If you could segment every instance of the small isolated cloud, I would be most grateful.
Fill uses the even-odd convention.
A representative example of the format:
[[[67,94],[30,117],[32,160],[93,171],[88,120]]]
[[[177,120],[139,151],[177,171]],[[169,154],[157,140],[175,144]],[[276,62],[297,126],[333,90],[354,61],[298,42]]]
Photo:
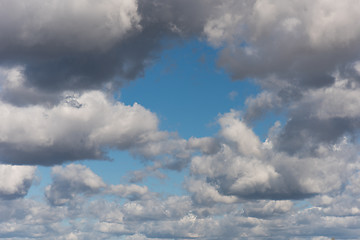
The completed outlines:
[[[234,99],[238,96],[238,92],[236,91],[231,91],[228,95],[229,99],[230,97],[230,100],[234,101],[232,100],[236,100]]]

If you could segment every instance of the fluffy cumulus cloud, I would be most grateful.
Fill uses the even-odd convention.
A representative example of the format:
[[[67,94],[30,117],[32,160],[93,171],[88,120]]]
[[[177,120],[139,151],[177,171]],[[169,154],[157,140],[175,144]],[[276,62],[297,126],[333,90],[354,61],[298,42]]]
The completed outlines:
[[[360,234],[360,167],[359,162],[360,90],[360,29],[357,25],[360,19],[360,2],[355,0],[332,1],[328,0],[226,0],[222,1],[182,0],[108,0],[102,1],[80,0],[19,1],[0,0],[0,238],[9,239],[279,239],[357,239]],[[247,97],[243,111],[228,110],[217,117],[218,132],[212,136],[194,136],[183,140],[179,134],[160,130],[157,115],[139,104],[127,105],[115,99],[114,95],[122,84],[144,74],[144,69],[155,62],[165,42],[177,43],[194,37],[218,50],[218,65],[236,80],[251,81],[260,87],[256,95]],[[108,159],[107,153],[113,149],[129,151],[134,156],[148,161],[144,169],[134,171],[128,180],[117,183],[107,183],[97,170],[81,164],[65,163],[88,159],[99,160]],[[136,184],[150,176],[167,180],[166,173],[172,170],[178,171],[184,176],[182,193],[177,195],[155,192],[156,187]],[[43,190],[43,198],[26,197],[37,178],[36,165],[52,166],[51,180]],[[274,123],[264,140],[251,128],[269,112],[279,114],[284,121]],[[234,89],[228,96],[235,103],[242,95]]]
[[[104,49],[111,47],[118,40],[124,37],[126,33],[139,24],[140,18],[137,11],[137,2],[132,0],[120,1],[105,1],[101,2],[81,1],[60,1],[54,0],[44,3],[38,0],[34,0],[26,2],[1,0],[2,7],[1,14],[1,29],[5,32],[1,39],[1,48],[3,52],[17,47],[26,48],[34,48],[44,46],[58,45],[59,48],[66,48],[75,50]],[[53,49],[54,52],[60,49]]]
[[[42,104],[21,106],[11,104],[5,100],[0,101],[1,117],[0,136],[1,162],[20,164],[34,164],[51,165],[65,161],[84,159],[106,159],[103,149],[107,148],[128,149],[142,146],[151,141],[156,141],[167,137],[167,133],[158,131],[158,120],[155,114],[136,103],[131,106],[112,100],[110,96],[101,91],[88,91],[80,93],[65,92],[57,96],[58,100],[55,104],[47,105]],[[22,80],[20,73],[17,69],[10,69],[8,83],[24,89],[22,83],[15,80]],[[9,86],[5,85],[3,92],[7,94]]]
[[[146,186],[141,186],[133,184],[129,185],[125,185],[121,184],[117,185],[109,185],[103,182],[101,178],[84,165],[74,164],[70,164],[64,167],[58,166],[53,167],[52,172],[53,183],[45,188],[45,195],[48,201],[53,205],[60,206],[74,202],[79,201],[82,196],[90,197],[99,194],[118,196],[120,198],[126,198],[132,200],[147,199],[154,195]]]
[[[358,53],[355,49],[360,37],[360,33],[354,24],[353,19],[358,19],[358,2],[349,0],[338,3],[331,1],[274,1],[270,0],[250,1],[234,1],[228,0],[218,7],[218,11],[210,17],[203,30],[210,43],[216,46],[220,45],[230,45],[223,50],[219,63],[233,73],[234,78],[240,78],[252,77],[259,78],[274,76],[285,78],[291,83],[301,87],[319,87],[333,82],[333,78],[329,75],[336,67],[357,59]]]
[[[105,188],[105,184],[100,177],[95,174],[89,169],[82,165],[76,165],[72,164],[63,168],[59,166],[54,167],[52,171],[53,177],[53,184],[47,187],[45,194],[47,198],[52,204],[57,205],[62,205],[74,198],[76,193],[93,194],[99,192],[101,188]]]
[[[29,81],[29,85],[47,92],[57,92],[63,90],[94,89],[111,85],[115,87],[142,74],[145,67],[150,64],[157,55],[156,52],[162,48],[161,43],[163,38],[185,38],[197,35],[201,33],[208,14],[216,3],[212,0],[207,4],[201,1],[168,1],[158,0],[154,1],[134,0],[117,1],[113,0],[94,2],[90,0],[80,1],[65,1],[53,0],[45,2],[33,0],[27,2],[2,0],[0,4],[1,8],[0,30],[3,34],[0,38],[0,64],[13,66],[15,64],[23,66],[25,74]]]
[[[264,91],[246,101],[248,109],[245,115],[245,120],[250,122],[272,109],[280,110],[290,108],[289,120],[284,129],[280,143],[284,151],[292,153],[303,149],[306,142],[310,141],[309,145],[319,142],[334,142],[346,134],[355,133],[358,126],[357,110],[352,107],[358,103],[352,92],[358,92],[358,85],[359,73],[357,69],[359,52],[357,46],[360,40],[360,33],[354,25],[353,19],[358,19],[358,1],[343,1],[339,4],[332,1],[282,1],[260,0],[258,1],[226,1],[216,8],[219,10],[210,17],[204,27],[204,32],[210,44],[223,47],[218,63],[232,74],[234,79],[254,78]]]
[[[250,239],[275,237],[279,239],[307,239],[311,236],[327,239],[331,236],[340,236],[355,240],[359,232],[357,226],[360,205],[353,197],[359,195],[358,173],[354,172],[340,195],[328,192],[311,199],[312,208],[302,207],[304,203],[287,200],[248,200],[224,201],[225,197],[220,192],[218,200],[210,205],[195,201],[190,196],[174,196],[162,197],[149,191],[146,187],[135,185],[108,185],[96,174],[86,166],[77,164],[71,164],[64,167],[57,166],[53,168],[51,185],[47,187],[46,196],[50,202],[40,202],[35,200],[20,198],[11,201],[4,199],[0,203],[1,216],[0,236],[4,238],[33,238],[48,239],[49,237],[57,239],[108,239],[122,237],[129,239],[168,239],[177,238],[184,239],[193,238],[236,239],[241,238]],[[127,197],[135,193],[143,197]],[[98,198],[105,194],[113,198]],[[356,164],[352,164],[353,168],[360,169]]]
[[[11,64],[15,62],[26,65],[26,73],[33,84],[40,88],[56,89],[74,87],[83,88],[87,85],[96,85],[93,81],[99,81],[102,76],[110,76],[115,71],[114,66],[123,64],[119,57],[113,56],[113,60],[100,66],[100,59],[105,60],[107,56],[113,55],[108,51],[115,48],[118,43],[123,41],[130,32],[140,29],[139,22],[141,18],[138,13],[138,5],[136,0],[122,1],[105,1],[97,3],[90,1],[49,1],[45,3],[36,0],[27,2],[3,0],[1,4],[1,23],[0,28],[3,33],[0,42],[1,62]],[[116,59],[116,63],[110,63]]]
[[[1,182],[0,187],[0,198],[5,199],[12,199],[22,197],[26,195],[32,183],[35,178],[35,173],[36,167],[28,166],[16,166],[0,164],[0,178]]]
[[[315,155],[310,156],[302,154],[296,155],[290,155],[281,151],[274,142],[281,136],[272,133],[266,141],[262,143],[252,131],[239,117],[237,113],[233,111],[220,117],[219,122],[222,127],[217,137],[221,148],[216,152],[193,157],[190,166],[192,176],[187,183],[189,191],[193,193],[194,200],[200,203],[210,204],[216,202],[239,202],[243,199],[302,199],[314,195],[328,193],[341,190],[348,180],[348,176],[356,172],[357,168],[348,166],[358,161],[358,146],[353,144],[345,136],[342,141],[332,145],[319,145]],[[227,134],[230,128],[233,134]],[[273,128],[271,132],[277,132]],[[245,144],[251,143],[250,147]]]

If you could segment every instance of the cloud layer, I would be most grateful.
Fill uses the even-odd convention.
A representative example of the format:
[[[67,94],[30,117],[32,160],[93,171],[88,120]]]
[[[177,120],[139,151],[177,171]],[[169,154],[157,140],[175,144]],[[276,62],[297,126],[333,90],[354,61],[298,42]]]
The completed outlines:
[[[0,0],[0,136],[0,238],[13,239],[179,239],[329,239],[357,239],[360,234],[359,224],[360,208],[359,142],[360,112],[359,82],[360,78],[360,29],[357,25],[360,19],[360,2],[353,0],[334,1],[328,0],[241,0],[208,1],[196,0],[107,0],[99,2],[88,0],[11,1]],[[114,97],[127,82],[145,74],[146,68],[157,62],[161,50],[194,38],[218,51],[218,67],[225,70],[235,81],[250,81],[259,86],[259,91],[246,99],[243,111],[228,109],[217,117],[219,131],[213,136],[181,138],[177,133],[159,130],[159,118],[155,113],[139,104],[126,105]],[[96,170],[73,162],[81,160],[107,160],[111,150],[129,151],[133,156],[146,162],[145,168],[129,173],[129,179],[116,183],[107,183]],[[153,187],[138,184],[150,176],[167,180],[167,173],[173,169],[184,175],[182,194],[175,195],[158,193]],[[44,189],[42,199],[28,197],[31,186],[38,179],[37,164],[52,167],[51,180]],[[252,128],[269,113],[276,113],[286,120],[274,123],[263,141]],[[228,96],[235,102],[239,93],[234,90]]]

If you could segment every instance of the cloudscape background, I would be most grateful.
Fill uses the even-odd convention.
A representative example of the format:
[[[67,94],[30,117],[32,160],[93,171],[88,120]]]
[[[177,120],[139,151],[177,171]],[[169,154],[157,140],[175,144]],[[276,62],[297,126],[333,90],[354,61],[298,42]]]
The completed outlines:
[[[360,168],[359,149],[360,105],[360,1],[356,0],[149,0],[26,0],[0,0],[0,239],[123,239],[130,240],[153,239],[360,239]]]

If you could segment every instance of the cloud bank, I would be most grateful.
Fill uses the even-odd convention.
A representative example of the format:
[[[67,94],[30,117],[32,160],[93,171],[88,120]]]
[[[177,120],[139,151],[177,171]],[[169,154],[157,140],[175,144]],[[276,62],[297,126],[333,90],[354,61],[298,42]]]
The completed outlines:
[[[360,234],[359,225],[360,206],[358,201],[360,190],[358,133],[360,122],[359,82],[360,78],[360,30],[357,25],[360,14],[360,2],[353,0],[336,1],[326,0],[251,0],[233,1],[170,0],[78,1],[0,0],[0,136],[0,238],[11,239],[180,239],[332,239],[357,239]],[[218,54],[217,66],[228,73],[234,81],[250,81],[259,86],[259,93],[247,97],[243,111],[231,110],[219,114],[217,121],[220,130],[213,136],[182,138],[175,132],[161,131],[157,114],[139,104],[126,105],[114,97],[128,82],[146,74],[146,68],[157,62],[162,50],[193,38],[216,49]],[[107,160],[111,150],[127,151],[146,162],[147,166],[132,173],[130,180],[118,184],[108,183],[93,169],[75,162],[81,160]],[[183,193],[178,195],[163,195],[140,183],[150,176],[166,179],[164,172],[173,170],[184,173]],[[43,200],[27,196],[33,182],[38,181],[37,165],[52,166],[51,182],[44,190]],[[276,122],[263,141],[251,128],[269,113],[278,113],[287,120]],[[239,92],[234,91],[228,96],[234,101]]]

